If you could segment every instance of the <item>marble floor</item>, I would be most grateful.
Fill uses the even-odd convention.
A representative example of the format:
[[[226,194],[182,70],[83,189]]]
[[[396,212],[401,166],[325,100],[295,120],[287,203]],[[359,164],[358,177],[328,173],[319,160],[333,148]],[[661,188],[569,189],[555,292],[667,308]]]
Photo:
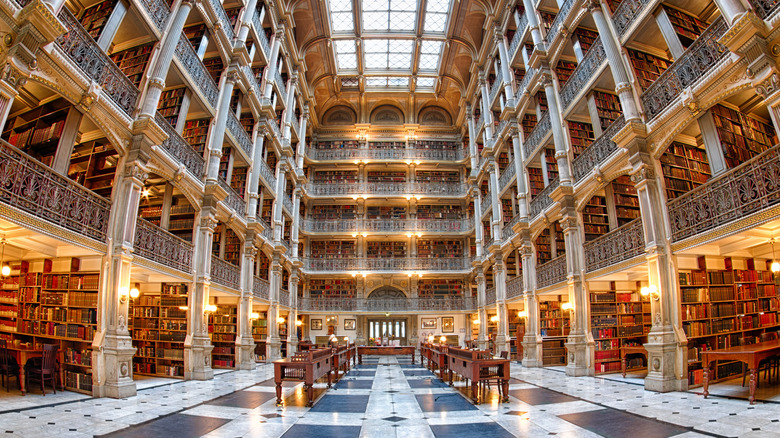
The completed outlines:
[[[640,375],[568,378],[561,369],[527,369],[512,363],[509,403],[501,403],[495,386],[483,395],[485,402],[476,406],[470,402],[464,382],[457,382],[452,388],[407,357],[385,357],[364,357],[364,364],[354,368],[329,391],[324,383],[315,384],[315,405],[307,409],[302,385],[288,382],[283,387],[283,406],[277,408],[272,365],[259,364],[254,371],[218,372],[213,380],[204,382],[154,378],[140,378],[138,396],[122,399],[96,399],[70,392],[42,395],[37,389],[23,398],[17,392],[0,390],[0,434],[11,437],[75,437],[98,436],[123,437],[319,437],[542,437],[683,437],[714,436],[780,437],[780,407],[777,386],[759,386],[759,397],[769,399],[751,406],[743,399],[747,394],[739,379],[713,386],[712,396],[705,400],[698,390],[660,394],[643,390]]]

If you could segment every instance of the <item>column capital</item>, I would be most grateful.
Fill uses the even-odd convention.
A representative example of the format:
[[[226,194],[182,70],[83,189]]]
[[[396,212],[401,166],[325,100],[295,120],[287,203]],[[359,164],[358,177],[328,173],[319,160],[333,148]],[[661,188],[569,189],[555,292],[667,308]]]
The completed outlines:
[[[143,185],[148,177],[148,170],[140,163],[136,161],[133,161],[126,164],[124,170],[124,176],[131,179],[139,185]]]
[[[646,181],[655,179],[655,171],[651,165],[647,163],[641,163],[630,175],[630,179],[635,185]]]
[[[285,26],[283,23],[279,23],[278,26],[275,31],[274,36],[275,38],[279,39],[283,38],[285,30]]]
[[[583,6],[589,11],[587,12],[593,13],[594,11],[601,12],[602,12],[600,0],[586,0],[585,4]]]

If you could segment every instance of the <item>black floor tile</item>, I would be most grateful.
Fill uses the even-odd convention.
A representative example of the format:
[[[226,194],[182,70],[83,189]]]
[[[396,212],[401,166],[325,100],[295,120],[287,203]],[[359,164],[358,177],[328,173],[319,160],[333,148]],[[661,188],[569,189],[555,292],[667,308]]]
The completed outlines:
[[[337,389],[371,389],[374,381],[366,379],[359,380],[343,380],[339,382],[336,386]]]
[[[579,401],[579,399],[563,394],[543,388],[530,388],[528,389],[520,389],[510,390],[509,394],[526,403],[533,405],[539,405]]]
[[[361,428],[360,426],[342,426],[320,425],[304,425],[296,424],[291,427],[281,438],[309,438],[313,437],[322,438],[344,438],[359,437]]]
[[[275,387],[276,385],[274,381],[274,379],[269,379],[254,385],[256,386],[271,387]],[[301,382],[289,381],[284,381],[282,385],[285,388],[293,387],[297,385],[301,384]]]
[[[651,419],[641,417],[613,409],[603,409],[573,414],[559,415],[560,418],[606,438],[620,438],[629,436],[633,438],[655,438],[668,437],[688,432],[687,428]]]
[[[376,371],[372,370],[355,370],[357,371],[352,371],[347,375],[350,377],[375,377],[376,373]]]
[[[405,377],[428,377],[433,375],[434,374],[429,371],[424,369],[421,369],[417,370],[403,370],[403,373]]]
[[[430,379],[413,379],[407,381],[409,385],[412,389],[431,388],[447,388],[448,384],[439,380],[438,378],[434,378]]]
[[[275,392],[242,391],[239,391],[223,396],[206,403],[209,405],[213,405],[251,409],[253,409],[272,399],[276,398]]]
[[[102,436],[105,437],[139,438],[162,437],[190,437],[201,436],[210,432],[222,426],[232,420],[226,419],[180,414],[174,414],[163,418],[131,427]]]
[[[484,438],[513,438],[515,436],[498,424],[492,423],[474,423],[446,425],[432,425],[430,427],[435,437],[440,438],[447,438],[451,437],[455,438],[468,437],[470,436]]]
[[[445,394],[429,394],[415,395],[417,401],[423,412],[443,412],[458,411],[477,410],[477,407],[457,393],[449,393]]]
[[[318,401],[310,411],[311,412],[328,412],[351,413],[364,413],[368,403],[369,395],[340,395],[326,394]]]

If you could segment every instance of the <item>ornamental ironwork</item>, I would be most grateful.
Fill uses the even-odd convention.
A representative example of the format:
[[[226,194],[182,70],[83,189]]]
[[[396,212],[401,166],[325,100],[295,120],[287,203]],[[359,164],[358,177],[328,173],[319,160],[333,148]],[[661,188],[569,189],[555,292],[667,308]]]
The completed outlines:
[[[481,217],[487,214],[487,212],[491,209],[492,203],[491,193],[486,193],[485,195],[484,193],[480,206]]]
[[[777,9],[780,4],[780,1],[776,0],[749,0],[749,3],[752,5],[755,12],[761,19],[766,19],[772,15]]]
[[[575,182],[579,181],[608,161],[608,160],[618,149],[617,144],[611,140],[625,125],[625,120],[622,114],[599,137],[578,156],[572,162],[573,175]]]
[[[349,149],[323,149],[315,147],[306,149],[306,153],[310,159],[319,161],[344,160],[395,160],[399,161],[408,160],[458,161],[465,159],[468,155],[467,151],[463,148],[451,149],[426,149],[422,148],[418,149],[413,148],[409,149],[365,149],[361,148]]]
[[[240,290],[240,269],[239,267],[217,257],[212,255],[211,260],[211,266],[210,273],[212,282],[222,285],[235,290]]]
[[[268,281],[257,276],[253,276],[253,297],[260,299],[269,300],[270,292],[270,284]]]
[[[260,41],[260,44],[267,58],[271,57],[271,51],[270,44],[266,35],[264,29],[257,13],[253,13],[253,22],[257,36]]]
[[[0,201],[52,224],[101,242],[105,242],[110,214],[111,202],[46,166],[5,141],[0,140]]]
[[[220,26],[226,34],[229,41],[233,41],[234,35],[233,27],[231,24],[228,16],[222,5],[222,3],[217,0],[210,0],[209,3],[214,11],[216,15],[219,22]]]
[[[491,83],[491,86],[489,94],[489,101],[492,106],[492,103],[495,99],[496,96],[503,85],[503,75],[499,75],[499,77],[495,79],[492,85]]]
[[[280,289],[279,294],[279,304],[283,306],[290,306],[290,292],[284,289]]]
[[[499,187],[502,192],[506,187],[512,180],[516,173],[516,168],[515,164],[512,160],[501,174],[499,180]]]
[[[283,204],[284,207],[292,216],[293,212],[293,205],[292,201],[289,196],[285,195],[282,196]]]
[[[520,42],[522,37],[525,32],[525,29],[528,24],[527,16],[522,13],[519,24],[517,25],[517,29],[509,46],[509,53],[510,59],[514,59],[516,50],[520,46]]]
[[[567,0],[561,7],[549,28],[546,38],[546,42],[549,47],[552,43],[560,31],[563,24],[569,13],[572,9],[573,5],[575,4],[575,0]]]
[[[279,126],[274,119],[270,118],[266,119],[266,126],[268,126],[277,140],[281,143],[283,138],[281,131]]]
[[[502,230],[502,238],[504,241],[508,241],[514,233],[513,226],[521,220],[521,216],[518,214],[509,221],[504,224]]]
[[[537,149],[548,136],[551,132],[552,129],[549,115],[546,111],[540,119],[523,144],[524,159],[527,160],[531,158]]]
[[[275,190],[276,186],[276,178],[274,174],[267,164],[264,160],[259,160],[254,162],[253,161],[253,165],[258,167],[259,173],[261,177],[272,190]]]
[[[463,219],[365,219],[343,220],[323,220],[301,219],[301,231],[312,233],[385,232],[463,232],[472,230],[474,225],[474,218],[468,217]]]
[[[536,271],[537,283],[537,287],[542,288],[566,281],[567,277],[567,272],[566,257],[565,254],[537,267]]]
[[[224,202],[229,208],[236,212],[237,215],[241,217],[245,217],[246,213],[246,207],[245,202],[241,195],[226,182],[220,176],[218,179],[218,184],[227,192],[227,196]]]
[[[262,225],[263,229],[261,233],[261,237],[262,237],[270,244],[274,243],[273,242],[273,231],[270,225],[262,219],[258,217],[257,221]]]
[[[446,296],[447,297],[415,298],[361,298],[339,299],[315,298],[304,298],[300,300],[299,310],[305,311],[336,312],[350,311],[373,312],[395,312],[418,311],[476,311],[476,297]]]
[[[281,75],[281,73],[278,68],[276,69],[275,70],[275,80],[280,90],[280,95],[286,97],[287,95],[287,89],[283,78]]]
[[[644,254],[645,250],[645,243],[643,229],[642,218],[638,218],[585,244],[584,249],[586,269],[589,272],[608,267]]]
[[[780,203],[780,146],[776,146],[765,152],[673,200],[669,201],[668,205],[673,241],[679,241],[733,222]]]
[[[684,89],[691,87],[715,67],[718,62],[730,53],[726,47],[718,42],[728,29],[728,23],[720,16],[692,43],[680,57],[649,86],[641,96],[642,103],[648,116],[648,120],[652,120],[678,98]]]
[[[514,298],[522,295],[524,289],[522,273],[521,273],[516,277],[508,280],[506,285],[507,289],[506,294],[508,299]]]
[[[141,5],[143,6],[145,11],[160,32],[164,31],[168,18],[171,13],[171,9],[168,3],[163,0],[140,0]]]
[[[235,140],[248,157],[252,157],[253,144],[251,139],[244,128],[236,117],[232,112],[228,112],[227,125],[228,130],[232,135]]]
[[[213,108],[217,106],[218,95],[219,93],[216,84],[195,52],[190,42],[183,33],[176,47],[176,55],[185,70],[192,80],[192,83],[196,85],[204,97],[205,101]]]
[[[643,12],[645,8],[650,2],[650,0],[622,0],[614,12],[612,18],[613,24],[618,37],[618,38],[622,38],[628,29],[634,22],[639,15]]]
[[[136,87],[99,46],[67,8],[63,8],[58,17],[70,31],[56,38],[56,43],[60,48],[79,68],[85,75],[100,85],[102,90],[127,116],[131,117],[139,99],[140,93]]]
[[[602,42],[598,36],[577,66],[567,81],[562,85],[560,95],[562,107],[565,110],[576,101],[576,97],[587,90],[585,86],[590,80],[594,79],[595,73],[606,61],[606,54]]]
[[[522,80],[517,89],[515,99],[519,102],[523,94],[530,84],[532,78],[534,78],[536,71],[532,68],[527,68],[525,75]]]
[[[472,258],[466,257],[442,257],[434,258],[412,257],[403,257],[401,258],[311,258],[304,259],[304,269],[311,271],[350,271],[354,270],[373,271],[402,271],[415,270],[438,271],[453,271],[470,270]]]
[[[492,305],[496,303],[496,288],[494,287],[490,287],[492,288],[487,289],[485,293],[485,305]]]
[[[550,206],[551,206],[553,202],[549,195],[554,190],[559,186],[559,178],[556,177],[553,181],[533,198],[529,206],[529,213],[531,218],[535,218]]]
[[[136,228],[133,250],[134,255],[142,257],[168,267],[187,273],[192,272],[193,245],[190,243],[172,234],[160,227],[144,219],[138,218]]]
[[[204,176],[205,162],[201,154],[197,153],[188,142],[181,137],[165,118],[159,112],[155,114],[155,120],[160,127],[166,132],[168,138],[162,142],[161,147],[175,158],[197,179],[201,179]]]
[[[357,195],[365,194],[368,195],[413,195],[417,194],[429,196],[465,196],[468,190],[468,186],[463,183],[433,183],[429,182],[421,183],[401,182],[399,183],[387,182],[381,183],[352,183],[332,184],[310,183],[305,186],[307,193],[313,196],[326,196]]]

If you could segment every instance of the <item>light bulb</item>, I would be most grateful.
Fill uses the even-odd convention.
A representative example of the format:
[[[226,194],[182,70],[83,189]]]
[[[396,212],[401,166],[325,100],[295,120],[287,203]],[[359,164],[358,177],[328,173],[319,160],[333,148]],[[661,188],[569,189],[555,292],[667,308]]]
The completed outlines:
[[[259,313],[255,312],[253,312],[250,314],[250,318],[251,320],[255,320],[259,319],[260,316]]]
[[[441,336],[440,338],[440,342],[443,343],[447,342],[445,341],[447,340],[445,336]]]
[[[6,264],[2,266],[2,275],[5,276],[9,276],[11,271],[10,266]]]
[[[519,311],[518,313],[518,317],[521,318],[526,318],[527,316],[527,311]]]
[[[296,320],[295,323],[296,326],[301,326],[303,324],[301,320]]]
[[[135,299],[139,297],[140,293],[138,289],[134,287],[135,288],[130,289],[130,290],[129,294],[130,298]]]
[[[561,309],[564,310],[572,310],[573,308],[573,304],[569,302],[566,302],[561,304]]]
[[[212,304],[210,304],[205,306],[205,311],[208,312],[214,312],[217,310],[217,306]]]
[[[279,324],[283,324],[285,321],[286,320],[282,317],[278,317],[277,319],[277,323]]]
[[[771,265],[771,270],[773,273],[777,273],[780,272],[780,262],[774,261]],[[8,275],[5,270],[6,268],[4,265],[3,270],[3,275]]]

